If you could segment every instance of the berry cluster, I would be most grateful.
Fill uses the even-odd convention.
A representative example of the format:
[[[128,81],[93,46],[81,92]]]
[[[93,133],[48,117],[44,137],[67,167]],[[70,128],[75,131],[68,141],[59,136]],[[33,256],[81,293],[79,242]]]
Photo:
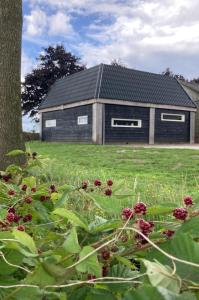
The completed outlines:
[[[184,203],[186,206],[190,206],[193,205],[193,200],[191,196],[185,196],[184,199]]]
[[[187,218],[188,212],[186,208],[176,208],[175,210],[174,208],[173,215],[176,219],[182,220],[185,220]]]
[[[130,208],[124,208],[122,211],[122,217],[127,220],[130,219],[132,219],[134,216],[134,211]]]
[[[147,210],[147,209],[146,205],[142,202],[139,202],[134,205],[133,209],[131,208],[124,208],[122,211],[122,217],[127,220],[127,219],[131,219],[133,218],[135,214],[141,215],[145,215]]]

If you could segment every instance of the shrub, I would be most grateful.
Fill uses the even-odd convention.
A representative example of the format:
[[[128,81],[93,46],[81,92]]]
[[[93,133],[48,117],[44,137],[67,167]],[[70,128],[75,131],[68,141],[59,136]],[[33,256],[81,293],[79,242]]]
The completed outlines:
[[[199,286],[199,224],[197,202],[189,196],[182,199],[183,207],[179,208],[168,203],[161,206],[148,207],[146,203],[132,201],[131,195],[122,194],[121,188],[109,178],[105,183],[98,178],[89,183],[86,179],[78,186],[66,184],[58,186],[53,182],[42,182],[40,178],[32,175],[34,170],[45,168],[45,160],[35,153],[26,153],[28,162],[23,168],[13,165],[1,172],[0,191],[0,299],[33,299],[107,300],[151,299],[155,300],[178,299],[198,299],[197,291]],[[13,151],[8,155],[18,155],[21,151]]]
[[[23,137],[25,142],[27,142],[36,140],[40,140],[40,134],[35,132],[23,132]]]

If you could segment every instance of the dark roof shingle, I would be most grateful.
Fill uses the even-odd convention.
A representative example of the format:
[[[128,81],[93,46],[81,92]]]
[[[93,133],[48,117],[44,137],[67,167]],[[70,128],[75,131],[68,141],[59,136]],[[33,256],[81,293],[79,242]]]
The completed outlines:
[[[53,106],[75,102],[82,100],[97,98],[122,100],[146,103],[160,104],[182,106],[195,108],[196,106],[175,78],[162,75],[109,65],[102,64],[86,70],[85,70],[56,81],[50,90],[45,100],[42,104],[40,108],[47,108]]]

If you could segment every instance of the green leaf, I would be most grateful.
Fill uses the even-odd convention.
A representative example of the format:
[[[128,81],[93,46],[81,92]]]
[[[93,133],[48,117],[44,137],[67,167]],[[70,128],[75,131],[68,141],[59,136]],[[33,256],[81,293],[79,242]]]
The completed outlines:
[[[23,245],[27,247],[33,254],[38,254],[38,252],[35,244],[34,241],[26,232],[20,231],[16,229],[14,229],[13,232],[14,237]]]
[[[170,213],[173,211],[174,207],[170,207],[157,205],[155,206],[149,207],[147,210],[147,215],[151,216],[151,215],[155,216],[158,215],[162,215]]]
[[[23,255],[22,255],[17,251],[10,249],[4,249],[4,255],[9,263],[11,263],[17,265],[21,265],[23,260]],[[9,266],[2,258],[1,256],[0,259],[0,275],[8,275],[13,273],[18,269],[15,267]]]
[[[55,210],[52,213],[62,217],[68,219],[68,221],[72,223],[72,224],[76,226],[81,226],[79,227],[86,229],[84,230],[88,230],[88,225],[83,221],[74,213],[73,212],[63,208],[59,208]]]
[[[117,228],[121,226],[122,222],[121,220],[110,220],[108,221],[100,217],[96,216],[96,220],[94,222],[89,224],[89,229],[91,233],[96,233],[105,231],[109,231]]]
[[[7,156],[15,156],[25,154],[25,152],[21,150],[14,150],[10,151],[8,154],[7,152]]]
[[[97,253],[95,251],[95,253],[91,255],[83,261],[76,266],[76,270],[83,273],[89,272],[87,273],[92,274],[96,276],[96,277],[100,277],[101,275],[101,267],[98,261],[97,257]],[[94,250],[93,248],[89,246],[85,246],[80,253],[79,259],[81,260],[82,259]]]
[[[188,234],[179,233],[175,233],[173,239],[168,241],[161,245],[160,246],[165,252],[183,260],[194,263],[199,264],[199,244],[192,239]],[[199,283],[199,268],[193,266],[193,267],[183,263],[179,262],[175,262],[176,264],[177,269],[177,273],[182,279],[192,281],[198,283]],[[146,254],[146,258],[149,260],[157,259],[158,261],[164,265],[168,265],[172,266],[171,260],[157,250],[156,249],[152,249],[147,253]]]
[[[181,284],[180,278],[178,276],[174,275],[172,275],[172,271],[173,271],[169,266],[165,266],[157,262],[152,262],[147,260],[143,260],[144,263],[147,269],[147,273],[150,283],[155,287],[162,287],[168,290],[177,294],[180,292]]]
[[[45,287],[43,286],[48,285],[54,284],[55,280],[54,278],[45,271],[42,265],[38,265],[34,270],[33,273],[28,275],[26,280],[25,283],[33,284],[38,285],[41,287]]]
[[[199,218],[197,217],[195,217],[183,223],[176,232],[176,234],[187,233],[194,238],[195,238],[199,237]]]
[[[94,201],[96,205],[96,206],[105,211],[111,214],[112,215],[116,215],[120,214],[122,210],[124,205],[123,201],[120,200],[122,199],[117,199],[117,198],[113,196],[109,197],[97,194],[92,194],[92,198]]]
[[[2,209],[1,207],[0,212],[0,220],[4,220],[7,214],[7,209]]]
[[[98,288],[94,288],[92,289],[91,289],[89,294],[87,296],[85,300],[103,300],[101,299],[106,300],[117,300],[117,298],[109,291],[104,289]]]
[[[79,245],[77,234],[75,227],[74,226],[71,230],[70,234],[67,237],[64,243],[63,242],[63,247],[67,252],[72,253],[79,253],[81,249],[81,247]]]
[[[26,185],[30,188],[36,187],[36,178],[32,176],[28,177],[27,177],[22,180],[22,185]]]

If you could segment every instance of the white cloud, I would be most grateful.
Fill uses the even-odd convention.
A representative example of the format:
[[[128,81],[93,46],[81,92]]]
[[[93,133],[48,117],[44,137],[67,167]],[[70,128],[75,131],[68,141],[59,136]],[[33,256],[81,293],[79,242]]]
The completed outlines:
[[[38,8],[33,10],[32,10],[30,15],[25,15],[24,18],[25,22],[26,34],[28,36],[38,36],[42,35],[45,31],[47,24],[47,17],[45,12]]]
[[[32,10],[29,15],[25,15],[24,18],[25,23],[24,26],[25,30],[24,31],[24,38],[32,42],[40,44],[45,44],[46,43],[46,39],[50,36],[65,36],[68,34],[73,35],[71,34],[75,34],[73,30],[73,28],[70,22],[71,21],[70,16],[60,11],[54,12],[56,13],[48,14],[43,10],[37,7]]]
[[[31,71],[34,65],[34,63],[32,59],[33,58],[30,58],[23,50],[22,52],[22,59],[21,64],[22,62],[21,71],[21,80],[23,81],[25,77],[25,75]]]
[[[131,67],[141,68],[146,70],[160,72],[168,66],[172,68],[175,72],[182,73],[186,76],[192,76],[197,75],[199,60],[198,56],[199,46],[199,20],[198,16],[199,6],[199,0],[107,0],[28,0],[31,6],[33,11],[38,7],[45,9],[48,5],[48,13],[47,20],[49,36],[57,36],[62,37],[66,42],[67,38],[67,34],[73,35],[78,33],[79,27],[75,33],[71,23],[71,18],[75,23],[75,19],[79,18],[78,22],[81,24],[81,17],[86,17],[93,20],[90,25],[86,25],[83,29],[84,33],[82,40],[78,39],[73,47],[82,58],[85,63],[89,66],[102,62],[108,63],[114,58],[121,58],[122,61]],[[29,19],[29,33],[35,33],[35,28],[37,27],[33,21],[36,14],[32,13]],[[39,24],[41,29],[46,26]],[[49,22],[50,18],[55,22]],[[69,42],[66,46],[70,46]]]
[[[58,11],[58,12],[50,17],[49,18],[49,32],[48,30],[49,35],[55,35],[59,36],[61,35],[72,34],[73,32],[73,28],[70,22],[70,17],[63,13]]]

